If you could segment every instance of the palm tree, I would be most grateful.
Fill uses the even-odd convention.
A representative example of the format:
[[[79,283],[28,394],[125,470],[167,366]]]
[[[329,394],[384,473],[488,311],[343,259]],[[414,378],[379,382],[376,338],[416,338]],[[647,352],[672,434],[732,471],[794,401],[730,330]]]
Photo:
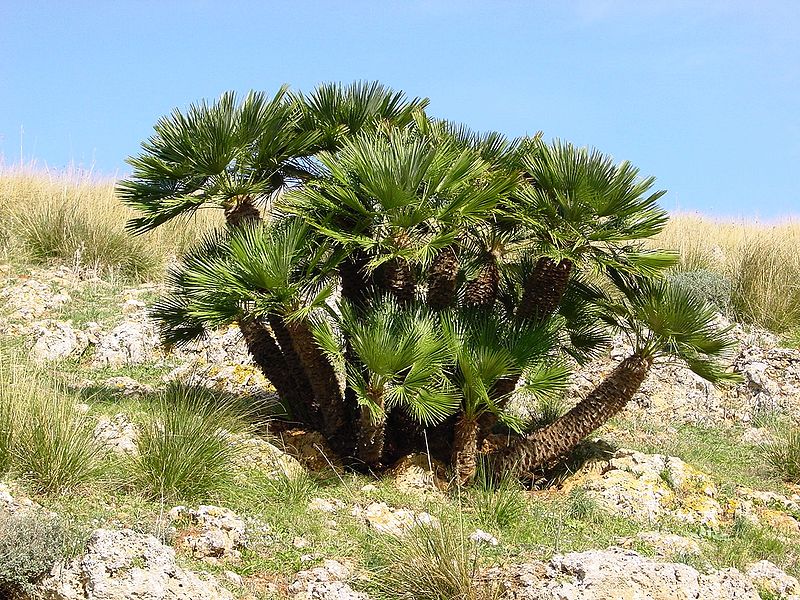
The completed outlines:
[[[224,324],[237,323],[257,365],[272,382],[291,417],[322,433],[336,453],[355,468],[379,469],[400,453],[426,448],[451,461],[462,483],[473,477],[478,442],[498,419],[506,424],[513,441],[500,462],[507,466],[522,456],[526,469],[561,453],[614,412],[658,354],[667,350],[691,359],[699,372],[722,350],[677,328],[691,311],[675,312],[675,326],[658,327],[653,315],[640,312],[645,297],[675,298],[649,283],[673,257],[641,249],[641,240],[661,230],[667,215],[655,204],[661,193],[649,193],[653,179],[640,179],[634,167],[568,144],[544,144],[539,137],[510,141],[496,133],[482,134],[425,115],[426,100],[410,99],[375,82],[349,85],[323,84],[308,95],[281,90],[273,97],[253,92],[239,102],[232,93],[161,119],[141,155],[131,160],[133,175],[118,187],[125,202],[140,212],[128,228],[141,233],[205,207],[222,209],[227,225],[191,250],[168,275],[169,294],[153,310],[165,341],[180,345]],[[563,358],[568,354],[583,360],[596,354],[608,336],[599,317],[644,339],[604,387],[548,429],[519,438],[523,423],[506,409],[519,380],[535,398],[560,393],[568,374]]]
[[[569,452],[587,436],[617,414],[627,405],[644,381],[655,360],[662,358],[684,362],[693,372],[715,384],[737,381],[739,376],[725,370],[725,360],[734,341],[728,334],[730,328],[718,329],[716,322],[716,313],[712,306],[701,301],[684,288],[669,284],[664,280],[646,280],[633,284],[617,279],[625,294],[619,302],[607,304],[606,318],[612,325],[628,335],[634,351],[616,366],[613,370],[588,396],[555,422],[524,437],[518,438],[498,453],[498,463],[501,469],[515,469],[529,473],[546,466]]]

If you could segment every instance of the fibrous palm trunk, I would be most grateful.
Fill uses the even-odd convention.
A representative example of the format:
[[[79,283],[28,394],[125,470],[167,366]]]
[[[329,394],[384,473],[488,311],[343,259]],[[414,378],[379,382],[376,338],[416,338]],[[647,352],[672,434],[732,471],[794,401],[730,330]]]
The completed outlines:
[[[541,322],[556,311],[561,303],[571,274],[573,263],[569,258],[563,258],[557,264],[551,257],[540,257],[534,269],[523,283],[523,293],[517,313],[518,319],[535,319]]]
[[[464,305],[469,308],[478,308],[491,309],[495,302],[499,290],[500,274],[496,255],[491,252],[486,252],[483,262],[476,277],[468,282],[465,287],[464,296]]]
[[[381,466],[384,453],[386,419],[384,411],[383,390],[375,390],[370,394],[372,402],[378,407],[378,414],[374,413],[368,406],[360,406],[360,414],[357,449],[357,457],[366,467],[377,468]]]
[[[569,258],[563,258],[557,263],[549,257],[540,257],[534,269],[523,283],[523,293],[516,315],[519,320],[532,319],[540,323],[550,316],[560,307],[572,270],[573,263]],[[499,379],[495,384],[491,392],[493,400],[502,408],[506,403],[506,399],[515,390],[520,376],[510,376]],[[481,439],[488,435],[497,422],[496,415],[487,415],[482,421],[479,435]]]
[[[404,258],[393,258],[382,264],[378,271],[378,279],[380,286],[391,294],[402,304],[407,304],[413,301],[415,296],[416,284],[414,274],[410,264]]]
[[[441,310],[451,307],[455,302],[455,293],[457,281],[459,263],[458,259],[457,246],[449,245],[439,250],[430,267],[427,276],[428,286],[426,302],[429,307],[434,310]]]
[[[624,360],[583,400],[571,410],[553,423],[526,436],[517,439],[500,451],[495,463],[502,471],[515,470],[525,473],[529,473],[544,467],[570,452],[587,436],[622,410],[631,399],[645,379],[652,359],[635,354]]]
[[[476,470],[477,458],[477,441],[478,423],[475,417],[462,414],[455,423],[451,463],[455,466],[459,484],[466,484],[474,478]]]
[[[256,319],[239,319],[238,324],[248,348],[256,364],[275,388],[282,401],[286,403],[293,416],[301,414],[307,401],[299,393],[284,357],[283,353],[267,327]]]
[[[287,330],[307,376],[322,418],[322,432],[334,451],[343,458],[351,455],[353,447],[353,431],[345,413],[343,399],[334,368],[317,343],[307,321],[296,320],[285,323]]]
[[[225,207],[224,212],[227,224],[231,227],[235,227],[243,224],[249,221],[260,221],[261,217],[259,210],[253,203],[252,198],[248,196],[244,196],[237,199],[229,205]]]
[[[315,401],[313,390],[300,358],[295,349],[294,344],[283,317],[273,313],[268,318],[273,335],[279,345],[287,367],[287,374],[293,381],[301,401],[301,405],[297,407],[295,417],[307,425],[316,429],[321,428],[322,424],[319,405]]]

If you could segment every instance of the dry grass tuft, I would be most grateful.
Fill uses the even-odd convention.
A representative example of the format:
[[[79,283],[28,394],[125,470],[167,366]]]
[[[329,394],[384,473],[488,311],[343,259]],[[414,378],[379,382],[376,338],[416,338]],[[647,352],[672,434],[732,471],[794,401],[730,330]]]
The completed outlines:
[[[40,170],[32,166],[0,167],[0,228],[8,234],[0,238],[0,261],[25,260],[40,264],[65,263],[107,274],[111,273],[134,279],[143,279],[159,274],[164,265],[172,256],[179,254],[219,221],[213,211],[206,211],[192,218],[189,224],[180,222],[165,225],[153,232],[140,236],[131,236],[124,230],[127,220],[135,214],[120,202],[114,191],[115,182],[110,179],[99,179],[90,173],[77,171],[53,172]]]
[[[680,270],[686,272],[712,272],[723,276],[730,282],[731,294],[730,305],[736,318],[782,333],[800,327],[800,221],[790,220],[774,224],[765,224],[746,222],[723,222],[695,215],[679,214],[672,217],[666,228],[653,242],[658,246],[679,251],[681,255]]]

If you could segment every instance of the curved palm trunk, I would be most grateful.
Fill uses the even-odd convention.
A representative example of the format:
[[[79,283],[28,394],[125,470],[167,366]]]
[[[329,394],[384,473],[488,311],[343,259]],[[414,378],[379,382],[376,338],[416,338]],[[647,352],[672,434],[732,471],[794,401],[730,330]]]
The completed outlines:
[[[464,305],[469,308],[480,308],[491,309],[493,306],[497,297],[499,286],[500,276],[497,258],[493,253],[487,252],[485,256],[485,262],[481,267],[477,276],[466,284],[464,295]]]
[[[517,313],[518,319],[527,319],[532,318],[540,322],[555,312],[561,303],[571,274],[573,264],[570,259],[564,258],[557,263],[549,257],[540,257],[532,273],[528,276],[523,284],[523,293]]]
[[[451,463],[454,465],[459,483],[463,485],[467,483],[473,479],[476,471],[477,457],[477,444],[478,422],[477,418],[462,414],[455,423]]]
[[[502,471],[515,470],[528,473],[545,466],[571,451],[588,435],[622,410],[639,388],[646,377],[651,364],[651,359],[634,354],[624,360],[582,401],[566,414],[553,423],[513,442],[499,453],[498,459],[495,463]]]
[[[284,319],[280,315],[273,314],[268,317],[271,330],[283,354],[287,369],[287,374],[293,381],[301,401],[296,417],[312,428],[318,429],[323,425],[318,405],[314,404],[314,394],[309,380],[304,369],[300,358],[295,349]]]
[[[459,263],[456,245],[450,245],[439,250],[428,271],[428,278],[427,305],[434,310],[442,310],[454,305]]]
[[[383,390],[374,390],[370,395],[370,399],[378,406],[382,414],[376,418],[367,406],[360,406],[360,413],[358,437],[357,456],[365,465],[371,468],[377,468],[381,466],[384,452],[386,419],[383,413],[384,407]]]
[[[322,418],[322,432],[334,451],[342,458],[351,455],[353,448],[352,429],[345,413],[343,399],[336,374],[333,367],[317,343],[307,323],[299,321],[285,323],[293,345],[301,361],[307,376]]]
[[[264,325],[256,320],[243,318],[238,320],[238,324],[248,348],[256,365],[260,368],[266,377],[274,386],[279,396],[287,405],[293,416],[298,416],[302,414],[305,402],[299,393],[294,381],[290,375],[283,353],[270,332]]]

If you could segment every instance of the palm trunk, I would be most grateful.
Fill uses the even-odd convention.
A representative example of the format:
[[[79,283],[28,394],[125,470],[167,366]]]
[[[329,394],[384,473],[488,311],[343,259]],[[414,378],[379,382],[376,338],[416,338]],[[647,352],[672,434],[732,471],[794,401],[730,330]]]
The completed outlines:
[[[466,284],[464,296],[464,305],[469,308],[478,308],[491,309],[493,306],[497,297],[499,287],[500,275],[496,255],[488,251],[485,256],[485,262],[481,267],[477,276]]]
[[[256,320],[240,318],[238,324],[248,349],[252,356],[255,363],[273,385],[282,401],[287,405],[293,416],[298,416],[303,412],[304,400],[300,395],[293,380],[290,375],[283,353],[270,332],[264,325]]]
[[[236,227],[249,221],[261,221],[261,216],[257,207],[253,204],[252,199],[248,195],[240,198],[233,204],[224,209],[226,221],[229,227]]]
[[[322,421],[318,405],[314,403],[314,394],[300,358],[296,351],[285,322],[281,316],[274,314],[268,317],[270,327],[275,338],[279,345],[287,366],[287,374],[293,381],[301,400],[296,417],[309,426],[317,430],[322,427]]]
[[[570,259],[564,258],[557,263],[549,257],[540,257],[533,271],[526,279],[523,285],[523,293],[517,313],[518,319],[535,319],[540,322],[547,318],[557,310],[563,298],[572,269],[573,264]]]
[[[285,323],[293,345],[302,363],[307,376],[322,418],[322,432],[333,449],[342,458],[349,456],[353,449],[352,429],[346,417],[343,399],[336,374],[333,367],[317,343],[307,323],[302,321]]]
[[[582,401],[566,414],[553,423],[513,442],[506,448],[500,451],[496,464],[502,471],[515,470],[528,473],[544,467],[573,450],[583,439],[622,410],[631,399],[645,379],[651,364],[651,359],[634,354],[624,360]]]
[[[393,258],[382,265],[379,269],[379,275],[378,279],[382,288],[390,293],[402,304],[408,304],[414,300],[416,287],[414,274],[408,261],[402,258]]]
[[[462,414],[456,422],[455,427],[451,462],[455,467],[459,483],[463,485],[471,481],[474,477],[476,471],[477,457],[477,441],[478,423],[476,418]]]
[[[366,406],[361,406],[358,437],[357,457],[369,468],[380,468],[384,452],[386,419],[383,413],[384,407],[383,390],[376,390],[370,394],[372,400],[379,408],[381,413],[378,417],[374,416],[372,411]]]
[[[456,245],[449,245],[439,251],[434,259],[428,272],[428,280],[427,303],[432,310],[442,310],[452,306],[455,301],[455,293],[459,263]]]

